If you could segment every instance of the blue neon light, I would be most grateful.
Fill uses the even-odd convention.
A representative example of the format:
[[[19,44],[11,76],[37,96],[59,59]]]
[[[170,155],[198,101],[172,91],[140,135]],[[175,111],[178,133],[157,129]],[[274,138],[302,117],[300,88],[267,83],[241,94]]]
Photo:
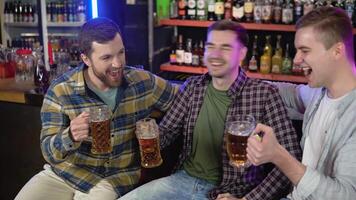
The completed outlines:
[[[92,8],[92,18],[97,18],[98,17],[98,13],[97,0],[91,0]]]

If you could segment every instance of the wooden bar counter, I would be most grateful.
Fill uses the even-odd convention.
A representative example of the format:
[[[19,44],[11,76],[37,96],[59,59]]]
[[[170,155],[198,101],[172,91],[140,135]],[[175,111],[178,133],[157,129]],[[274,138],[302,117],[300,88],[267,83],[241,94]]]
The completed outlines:
[[[40,132],[41,128],[40,111],[42,103],[43,95],[35,93],[35,85],[31,82],[24,82],[18,83],[13,79],[0,79],[0,151],[2,154],[2,165],[3,172],[0,181],[1,188],[0,197],[1,200],[12,200],[27,181],[34,175],[42,169],[44,162],[40,149]]]

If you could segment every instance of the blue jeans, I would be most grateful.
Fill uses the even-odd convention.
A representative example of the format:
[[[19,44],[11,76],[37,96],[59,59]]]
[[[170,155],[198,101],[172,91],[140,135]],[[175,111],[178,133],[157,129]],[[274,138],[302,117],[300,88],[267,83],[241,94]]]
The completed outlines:
[[[169,176],[161,178],[150,182],[139,187],[123,196],[118,199],[123,200],[155,200],[159,199],[166,200],[208,200],[207,195],[208,191],[212,189],[215,185],[204,180],[190,176],[183,170],[181,170]]]

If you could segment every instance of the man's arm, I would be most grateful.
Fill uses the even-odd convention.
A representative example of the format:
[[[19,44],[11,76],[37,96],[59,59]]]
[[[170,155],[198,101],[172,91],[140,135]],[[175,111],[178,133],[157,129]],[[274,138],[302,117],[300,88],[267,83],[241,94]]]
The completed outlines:
[[[356,168],[356,138],[354,134],[337,153],[338,154],[337,159],[334,161],[333,168],[324,170],[332,171],[332,175],[328,176],[323,172],[307,167],[295,159],[280,145],[278,143],[273,132],[273,129],[267,126],[261,125],[257,125],[255,132],[265,132],[261,143],[255,136],[249,137],[247,153],[248,151],[248,158],[253,164],[257,165],[269,162],[274,163],[293,183],[296,187],[296,191],[304,200],[310,196],[314,196],[315,199],[342,199],[349,200],[353,199],[356,194],[356,176],[355,172]],[[356,132],[356,128],[350,131]],[[351,129],[353,127],[349,124]]]
[[[161,147],[163,148],[167,146],[177,138],[182,132],[184,121],[187,117],[188,107],[189,107],[190,93],[190,83],[191,81],[189,79],[180,87],[175,99],[172,104],[170,108],[164,116],[160,124],[160,139]]]
[[[66,160],[70,154],[71,154],[80,146],[80,142],[74,142],[70,132],[70,121],[68,117],[64,114],[62,110],[62,106],[51,88],[50,88],[45,96],[41,110],[42,127],[40,141],[42,153],[46,161],[52,164],[57,164],[62,162]]]
[[[267,100],[265,104],[265,112],[264,123],[265,123],[271,126],[275,129],[276,135],[279,142],[290,154],[299,159],[301,158],[301,150],[298,142],[297,135],[287,115],[287,112],[279,95],[276,88],[271,87]],[[275,199],[290,186],[290,182],[286,176],[276,167],[274,167],[260,184],[256,187],[249,193],[245,197],[247,200],[252,199]]]

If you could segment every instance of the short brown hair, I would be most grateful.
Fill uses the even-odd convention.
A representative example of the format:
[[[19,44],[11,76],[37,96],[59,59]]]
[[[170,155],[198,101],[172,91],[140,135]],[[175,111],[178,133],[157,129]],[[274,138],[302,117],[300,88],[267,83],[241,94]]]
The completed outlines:
[[[236,22],[229,20],[220,20],[222,21],[218,21],[209,26],[208,31],[208,35],[212,30],[221,31],[229,30],[235,32],[237,37],[237,40],[246,47],[248,46],[248,35],[246,30],[243,26]]]
[[[307,27],[312,27],[319,35],[320,33],[319,41],[321,41],[326,49],[328,49],[338,42],[343,42],[346,48],[348,58],[353,60],[354,55],[353,40],[352,24],[350,19],[343,9],[338,8],[334,7],[322,7],[315,9],[310,12],[297,21],[296,26],[296,30]]]
[[[90,55],[92,51],[91,47],[93,42],[97,42],[98,43],[103,44],[110,41],[114,39],[118,33],[121,37],[121,33],[118,25],[113,21],[107,18],[101,17],[97,18],[95,18],[88,21],[82,26],[79,35],[79,43],[80,49],[82,53],[88,56],[90,56]]]

